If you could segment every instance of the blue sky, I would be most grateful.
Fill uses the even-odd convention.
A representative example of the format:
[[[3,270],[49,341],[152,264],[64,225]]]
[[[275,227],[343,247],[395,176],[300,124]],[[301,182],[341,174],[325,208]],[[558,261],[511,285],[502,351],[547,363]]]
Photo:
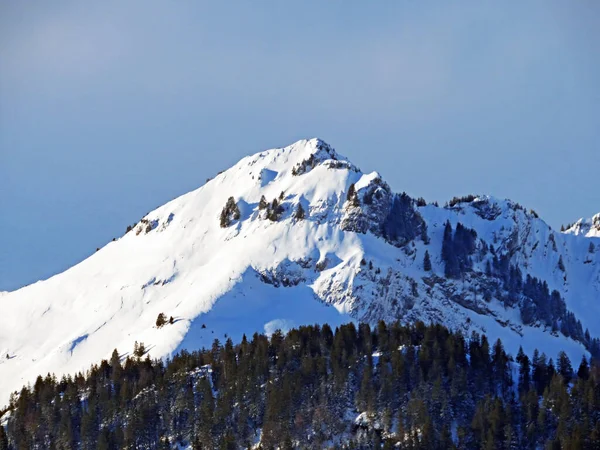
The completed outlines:
[[[513,199],[538,211],[553,227],[600,211],[600,3],[593,0],[565,1],[446,2],[391,1],[213,2],[187,1],[24,2],[11,0],[0,3],[0,290],[11,290],[61,271],[82,260],[156,206],[196,187],[246,154],[316,136],[323,138],[365,171],[378,170],[395,190],[442,202],[457,194],[486,193]]]

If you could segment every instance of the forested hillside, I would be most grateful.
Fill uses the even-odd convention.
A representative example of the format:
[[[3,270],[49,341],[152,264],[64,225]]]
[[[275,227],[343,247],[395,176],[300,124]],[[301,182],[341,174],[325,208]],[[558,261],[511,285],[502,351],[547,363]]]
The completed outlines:
[[[444,449],[455,448],[478,449],[595,449],[600,448],[600,370],[595,364],[589,365],[586,359],[572,363],[563,352],[555,362],[541,354],[509,356],[499,341],[493,343],[475,333],[467,337],[438,325],[427,326],[421,322],[408,326],[381,323],[374,329],[365,324],[348,324],[332,330],[330,326],[305,326],[268,337],[258,334],[237,344],[215,341],[211,348],[192,352],[182,351],[166,363],[146,357],[143,344],[137,345],[135,354],[123,359],[118,353],[74,377],[57,378],[49,373],[13,396],[0,428],[0,450],[43,449],[227,449],[250,448],[273,449],[370,448]]]

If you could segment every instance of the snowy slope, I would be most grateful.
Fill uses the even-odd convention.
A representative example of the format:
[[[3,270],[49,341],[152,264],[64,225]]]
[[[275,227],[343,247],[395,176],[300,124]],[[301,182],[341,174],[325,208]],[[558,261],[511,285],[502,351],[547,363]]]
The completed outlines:
[[[178,198],[149,213],[132,230],[71,269],[49,279],[0,296],[3,324],[0,331],[0,404],[6,403],[10,392],[50,371],[58,375],[83,370],[118,349],[122,356],[132,352],[135,341],[144,342],[152,357],[165,357],[182,348],[209,346],[215,338],[239,340],[242,335],[288,328],[304,324],[329,323],[333,326],[352,320],[438,321],[455,329],[486,333],[490,339],[502,338],[509,351],[516,353],[520,344],[530,354],[536,347],[553,357],[562,348],[577,362],[585,351],[582,344],[540,325],[524,326],[517,309],[504,307],[496,298],[482,300],[478,290],[487,281],[484,275],[486,256],[475,257],[473,274],[460,280],[445,280],[441,251],[444,222],[460,223],[476,230],[479,238],[511,253],[511,260],[527,273],[544,280],[563,295],[568,307],[594,336],[600,336],[600,239],[553,232],[543,221],[509,201],[485,197],[450,207],[420,206],[413,219],[422,236],[403,242],[381,236],[380,225],[393,197],[388,185],[374,172],[366,175],[321,140],[314,139],[249,156],[196,190]],[[282,194],[283,216],[276,222],[268,220],[258,206],[262,195],[270,202]],[[222,229],[218,218],[229,196],[235,197],[241,217]],[[161,311],[175,321],[157,330],[154,322]],[[431,256],[433,272],[423,271],[423,256],[426,249]],[[346,200],[351,183],[356,187],[358,207]],[[304,221],[292,217],[299,202],[307,213]],[[598,241],[597,250],[590,252],[589,240]],[[561,256],[566,270],[556,267]]]

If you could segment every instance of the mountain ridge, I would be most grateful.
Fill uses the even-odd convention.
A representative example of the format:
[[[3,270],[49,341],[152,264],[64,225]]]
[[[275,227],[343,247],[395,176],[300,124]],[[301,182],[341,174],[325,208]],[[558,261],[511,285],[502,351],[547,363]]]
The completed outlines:
[[[147,214],[124,235],[79,264],[47,280],[0,296],[0,304],[8,319],[0,334],[0,377],[7,381],[0,389],[0,400],[6,401],[9,393],[44,372],[73,373],[110,354],[115,347],[124,355],[132,351],[135,342],[144,342],[152,357],[166,357],[183,348],[210,346],[213,339],[240,338],[243,334],[311,323],[390,320],[438,322],[465,332],[487,333],[493,340],[500,336],[513,354],[521,344],[530,353],[536,346],[550,354],[564,348],[576,362],[600,333],[594,315],[600,312],[600,252],[588,244],[598,239],[554,232],[545,222],[516,203],[488,196],[457,198],[443,208],[394,193],[377,172],[365,174],[321,139],[313,139],[247,156],[199,188],[173,200]],[[231,196],[240,214],[221,228],[219,217]],[[173,317],[173,323],[158,328],[154,322],[160,312]],[[444,256],[449,225],[453,251]],[[429,253],[431,270],[423,268],[425,251]],[[542,310],[551,299],[556,311]],[[306,217],[297,218],[298,204]],[[448,265],[457,266],[449,276]]]
[[[566,228],[563,232],[566,234],[581,235],[587,237],[600,237],[600,213],[599,213],[587,219],[581,218],[571,225],[566,227]]]

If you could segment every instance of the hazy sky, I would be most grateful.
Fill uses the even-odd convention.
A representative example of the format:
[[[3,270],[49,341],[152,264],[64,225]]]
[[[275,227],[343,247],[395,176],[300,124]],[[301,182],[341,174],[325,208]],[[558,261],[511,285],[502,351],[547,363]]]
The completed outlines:
[[[354,1],[173,1],[31,2],[7,0],[0,2],[0,290],[10,290],[61,271],[88,256],[150,210],[202,184],[205,179],[250,153],[286,145],[302,138],[320,136],[365,171],[378,170],[395,190],[442,202],[457,194],[486,193],[510,198],[537,210],[552,227],[600,212],[600,4],[597,0],[565,1]]]

